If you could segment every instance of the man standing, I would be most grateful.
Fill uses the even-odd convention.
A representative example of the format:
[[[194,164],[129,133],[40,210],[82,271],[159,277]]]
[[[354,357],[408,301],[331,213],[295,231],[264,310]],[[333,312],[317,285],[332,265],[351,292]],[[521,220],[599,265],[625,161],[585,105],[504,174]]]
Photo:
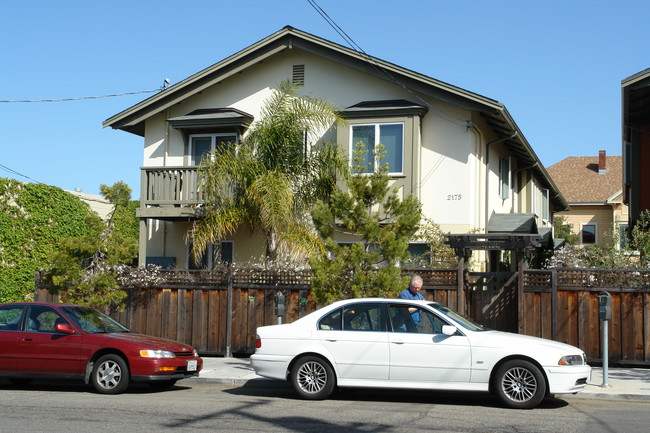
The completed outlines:
[[[417,300],[425,300],[424,296],[420,293],[423,283],[423,281],[421,277],[417,275],[413,275],[410,281],[409,287],[399,294],[398,298],[402,299]],[[420,313],[419,309],[415,308],[409,308],[409,311],[414,322],[417,327],[420,321]]]
[[[413,275],[410,281],[409,287],[399,294],[398,298],[402,299],[419,300],[425,300],[424,296],[420,293],[423,283],[423,281],[421,277],[417,275]]]

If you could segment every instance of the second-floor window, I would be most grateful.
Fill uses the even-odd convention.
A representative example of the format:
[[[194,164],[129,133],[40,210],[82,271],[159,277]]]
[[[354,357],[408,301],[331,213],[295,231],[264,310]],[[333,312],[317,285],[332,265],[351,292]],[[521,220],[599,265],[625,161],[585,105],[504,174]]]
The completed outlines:
[[[510,178],[511,174],[510,167],[510,158],[506,157],[499,158],[500,188],[499,191],[501,198],[505,199],[510,197]]]
[[[542,206],[541,213],[542,219],[548,221],[549,219],[549,189],[544,188],[541,190],[542,196]]]
[[[388,172],[391,174],[403,174],[404,136],[404,125],[401,123],[387,123],[385,124],[372,124],[352,125],[351,142],[351,156],[356,148],[357,142],[363,142],[367,151],[364,157],[364,169],[362,172],[369,173],[377,170],[383,164],[388,163]],[[375,148],[380,142],[383,146],[385,154],[382,160],[375,160],[374,153]]]
[[[229,144],[227,143],[237,143],[237,136],[231,133],[227,134],[222,133],[220,134],[211,134],[193,135],[190,137],[189,154],[189,164],[191,165],[198,166],[203,156],[210,153],[223,148]]]

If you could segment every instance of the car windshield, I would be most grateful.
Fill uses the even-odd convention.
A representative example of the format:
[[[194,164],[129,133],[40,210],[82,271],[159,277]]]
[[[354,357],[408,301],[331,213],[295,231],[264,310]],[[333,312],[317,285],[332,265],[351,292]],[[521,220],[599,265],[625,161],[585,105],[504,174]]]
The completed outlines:
[[[436,303],[430,303],[429,306],[440,313],[447,317],[451,318],[451,319],[465,328],[472,331],[484,331],[488,330],[481,325],[475,322],[446,307]]]
[[[111,318],[90,307],[76,306],[69,306],[61,308],[68,315],[71,320],[85,332],[90,333],[105,333],[130,332],[130,330]]]

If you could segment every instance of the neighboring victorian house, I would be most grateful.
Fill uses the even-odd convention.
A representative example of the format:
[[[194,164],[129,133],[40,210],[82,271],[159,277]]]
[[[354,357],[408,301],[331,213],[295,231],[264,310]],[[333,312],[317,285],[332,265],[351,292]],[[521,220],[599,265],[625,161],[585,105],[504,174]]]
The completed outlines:
[[[285,28],[106,120],[103,125],[142,136],[144,140],[144,163],[141,170],[140,219],[140,263],[158,263],[183,269],[194,267],[188,260],[187,231],[200,203],[197,193],[197,165],[202,154],[225,141],[237,142],[260,115],[260,108],[275,86],[286,79],[301,86],[301,93],[326,99],[340,107],[349,124],[323,132],[322,140],[336,140],[347,153],[359,134],[372,130],[376,142],[385,143],[392,184],[402,196],[413,193],[421,202],[424,215],[441,226],[444,232],[462,233],[485,231],[491,214],[524,213],[535,214],[537,227],[550,227],[552,212],[569,207],[506,108],[499,102],[290,27]],[[244,228],[207,251],[208,263],[221,260],[242,262],[263,255],[263,236]],[[410,248],[415,252],[420,246],[414,243]]]
[[[605,241],[608,235],[614,235],[622,247],[625,240],[624,234],[627,227],[628,215],[627,207],[622,202],[622,156],[606,156],[606,151],[600,151],[598,156],[568,157],[551,166],[547,170],[570,205],[571,210],[556,213],[555,216],[563,216],[572,226],[573,232],[579,235],[578,241],[579,245],[600,244]]]
[[[637,221],[641,212],[650,208],[650,68],[622,80],[622,128],[623,174],[623,202],[629,206],[629,220],[630,228]]]

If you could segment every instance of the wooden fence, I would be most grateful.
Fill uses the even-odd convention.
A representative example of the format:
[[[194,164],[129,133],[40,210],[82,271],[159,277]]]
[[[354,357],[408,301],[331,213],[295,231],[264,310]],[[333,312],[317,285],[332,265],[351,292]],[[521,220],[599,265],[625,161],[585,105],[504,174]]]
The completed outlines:
[[[560,341],[583,348],[590,362],[601,363],[601,323],[598,316],[598,294],[606,290],[613,298],[613,314],[609,326],[609,364],[650,366],[650,272],[583,269],[562,269],[558,270],[528,270],[524,272],[524,316],[518,317],[517,274],[497,275],[477,273],[468,273],[466,289],[466,315],[490,328],[516,332],[520,328],[526,334]],[[260,326],[278,323],[278,319],[274,312],[275,296],[280,290],[285,295],[285,312],[281,322],[290,323],[318,308],[310,292],[310,272],[274,272],[250,269],[231,274],[195,271],[167,271],[164,284],[146,289],[129,289],[124,311],[110,314],[134,331],[181,341],[192,345],[203,355],[251,354],[255,347],[255,329]],[[405,274],[417,273],[423,277],[425,297],[457,310],[457,270],[410,269]],[[35,297],[37,301],[57,301],[37,282]]]

